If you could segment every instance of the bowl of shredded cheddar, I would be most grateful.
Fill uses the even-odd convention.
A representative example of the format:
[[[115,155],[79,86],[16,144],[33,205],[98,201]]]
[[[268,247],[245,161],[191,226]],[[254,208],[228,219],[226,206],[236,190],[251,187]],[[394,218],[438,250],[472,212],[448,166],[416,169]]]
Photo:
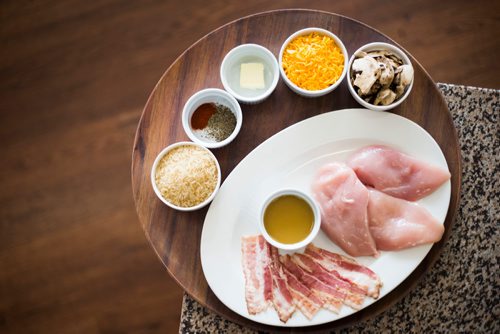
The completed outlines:
[[[300,30],[289,36],[282,46],[279,55],[279,67],[281,75],[284,81],[291,90],[300,95],[307,97],[318,97],[330,93],[341,83],[347,72],[348,58],[347,50],[342,42],[336,35],[329,31],[321,28],[308,28]]]

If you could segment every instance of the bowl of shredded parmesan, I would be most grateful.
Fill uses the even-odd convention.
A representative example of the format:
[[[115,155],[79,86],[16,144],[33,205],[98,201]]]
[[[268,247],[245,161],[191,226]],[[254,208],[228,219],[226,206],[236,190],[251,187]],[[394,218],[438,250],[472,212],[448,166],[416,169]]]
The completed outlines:
[[[220,186],[221,180],[221,173],[220,166],[216,158],[211,151],[199,144],[192,142],[178,142],[167,147],[160,152],[154,161],[151,172],[151,181],[155,193],[160,200],[171,208],[182,211],[191,211],[199,209],[205,206],[213,200]]]
[[[347,72],[348,58],[347,50],[341,40],[334,34],[327,30],[319,28],[307,28],[298,31],[288,37],[286,41],[282,45],[279,56],[279,67],[282,78],[289,88],[297,94],[307,97],[317,97],[322,96],[331,92],[341,83]]]

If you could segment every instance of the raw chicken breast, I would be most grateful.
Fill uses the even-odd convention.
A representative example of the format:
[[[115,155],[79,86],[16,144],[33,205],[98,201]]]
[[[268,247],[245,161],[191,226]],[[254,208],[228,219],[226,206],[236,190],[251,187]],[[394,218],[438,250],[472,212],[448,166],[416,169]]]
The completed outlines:
[[[329,238],[351,256],[361,256],[378,255],[375,243],[370,233],[367,215],[368,195],[368,191],[364,185],[358,179],[352,169],[342,163],[331,163],[320,168],[313,182],[313,193],[320,206],[322,214],[322,219],[321,228]]]
[[[373,189],[369,189],[368,217],[371,234],[375,240],[376,245],[378,250],[398,250],[415,246],[422,244],[433,243],[440,240],[444,232],[444,226],[437,221],[426,209],[415,203],[393,197]]]
[[[449,171],[442,168],[425,163],[386,146],[378,145],[364,147],[351,156],[347,163],[355,172],[360,180],[365,184],[392,196],[412,201],[415,201],[428,195],[434,191],[445,182],[450,179],[450,175]]]

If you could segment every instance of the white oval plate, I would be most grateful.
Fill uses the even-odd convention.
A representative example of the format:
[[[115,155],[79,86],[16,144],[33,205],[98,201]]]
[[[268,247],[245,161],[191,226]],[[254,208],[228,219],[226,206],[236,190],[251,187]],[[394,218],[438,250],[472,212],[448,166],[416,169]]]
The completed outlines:
[[[317,325],[337,320],[357,312],[345,305],[339,314],[321,309],[311,321],[297,311],[285,325],[279,319],[272,306],[265,312],[251,316],[247,310],[244,293],[244,279],[241,262],[241,236],[259,234],[259,215],[261,206],[268,195],[281,188],[294,188],[310,193],[311,180],[320,166],[330,161],[345,161],[353,151],[367,145],[385,144],[424,161],[448,169],[447,163],[439,146],[427,132],[414,122],[392,113],[362,109],[346,109],[318,115],[295,124],[274,135],[256,148],[238,164],[224,182],[207,212],[201,238],[201,261],[204,274],[211,289],[226,306],[243,317],[263,324],[288,327]],[[378,258],[358,256],[357,261],[367,266],[379,275],[383,284],[379,299],[399,285],[418,265],[433,245],[424,245],[396,252],[382,252]],[[449,180],[432,194],[418,202],[443,224],[450,202],[451,184]],[[345,253],[320,232],[314,241],[315,245],[341,254]],[[367,297],[363,308],[377,301]]]

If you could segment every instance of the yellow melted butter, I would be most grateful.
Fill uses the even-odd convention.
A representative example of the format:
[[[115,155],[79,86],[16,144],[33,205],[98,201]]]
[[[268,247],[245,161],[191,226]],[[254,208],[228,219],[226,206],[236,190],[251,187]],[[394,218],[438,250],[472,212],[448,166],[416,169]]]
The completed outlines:
[[[264,214],[264,226],[268,234],[275,240],[284,244],[291,244],[299,242],[305,239],[311,232],[314,222],[314,214],[312,209],[308,203],[302,198],[292,195],[284,195],[273,200],[267,207]]]

